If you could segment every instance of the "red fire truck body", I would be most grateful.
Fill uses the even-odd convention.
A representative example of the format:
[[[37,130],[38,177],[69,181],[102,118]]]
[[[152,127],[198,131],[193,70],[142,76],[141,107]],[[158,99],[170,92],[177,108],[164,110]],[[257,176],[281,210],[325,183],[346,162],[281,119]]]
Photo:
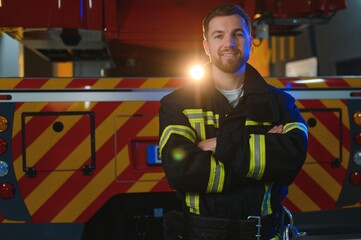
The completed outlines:
[[[174,193],[169,187],[158,156],[158,118],[159,100],[175,89],[188,84],[187,80],[167,78],[115,78],[87,79],[55,78],[51,79],[1,78],[0,86],[0,230],[9,238],[23,235],[17,229],[26,229],[28,239],[42,239],[32,232],[32,228],[48,229],[58,236],[72,234],[84,239],[95,239],[96,231],[102,234],[103,239],[156,239],[161,233],[161,220],[165,211],[178,206]],[[341,231],[356,232],[360,225],[357,219],[361,210],[361,78],[266,78],[269,83],[286,91],[295,97],[309,128],[309,148],[306,162],[294,183],[290,186],[288,195],[283,204],[296,215],[296,219],[307,231],[333,227]],[[338,216],[332,220],[333,213]],[[340,225],[339,221],[347,222]]]

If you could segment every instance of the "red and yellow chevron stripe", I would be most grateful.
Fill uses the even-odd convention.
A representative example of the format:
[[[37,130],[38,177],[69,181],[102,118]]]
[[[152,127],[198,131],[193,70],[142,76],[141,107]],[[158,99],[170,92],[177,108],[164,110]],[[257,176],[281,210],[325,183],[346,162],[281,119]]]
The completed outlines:
[[[113,195],[123,193],[171,191],[166,181],[161,167],[151,167],[129,161],[138,153],[134,148],[138,143],[147,142],[157,144],[158,134],[158,101],[90,102],[53,102],[49,99],[42,102],[26,102],[16,103],[12,133],[13,159],[14,167],[23,198],[32,217],[31,222],[85,222]],[[350,156],[350,126],[347,106],[344,100],[316,100],[298,100],[297,104],[306,120],[316,121],[316,126],[309,128],[309,149],[306,162],[295,182],[291,185],[288,197],[283,203],[293,211],[313,211],[323,209],[333,209],[343,185]],[[17,90],[58,90],[90,88],[95,89],[140,89],[177,88],[187,84],[185,80],[164,78],[133,78],[75,79],[67,78],[45,79],[15,79],[0,79],[0,89]],[[91,176],[82,175],[82,165],[89,165],[91,160],[90,143],[90,115],[33,115],[25,117],[26,159],[27,166],[36,168],[37,176],[32,178],[26,176],[23,170],[22,147],[23,141],[21,121],[23,112],[83,112],[95,112],[95,140],[96,168]],[[308,82],[300,78],[267,78],[268,83],[281,88],[340,88],[361,87],[361,78],[326,78]],[[338,157],[342,159],[340,167],[332,167],[330,163],[332,159]],[[63,131],[54,131],[53,122],[60,122],[63,126]],[[0,222],[8,221],[0,217]]]
[[[13,131],[13,155],[15,172],[27,207],[32,217],[32,222],[84,222],[102,206],[108,198],[117,193],[161,191],[170,191],[161,168],[153,168],[147,171],[141,170],[135,170],[129,160],[130,148],[129,140],[140,138],[158,138],[158,119],[157,114],[159,107],[159,102],[91,102],[87,108],[81,102],[64,102],[56,103],[47,101],[39,103],[17,103],[15,113]],[[89,86],[93,89],[142,88],[170,88],[179,87],[179,81],[170,79],[32,79],[10,79],[5,82],[7,89],[39,89],[43,90],[62,89],[77,89]],[[26,118],[26,141],[27,165],[37,167],[37,176],[33,178],[26,177],[22,167],[22,148],[21,115],[25,112],[68,112],[70,111],[91,111],[95,113],[96,157],[97,155],[96,169],[91,176],[83,176],[81,169],[84,164],[88,164],[90,160],[89,144],[90,140],[88,116],[32,116]],[[52,129],[52,125],[55,121],[63,123],[65,131],[57,132]],[[133,115],[146,115],[151,117],[139,118],[132,118]],[[114,151],[116,135],[118,140]]]
[[[347,104],[342,98],[338,100],[303,100],[295,102],[301,111],[307,109],[313,109],[313,111],[301,112],[306,121],[310,119],[315,119],[317,123],[314,127],[309,127],[309,147],[306,162],[303,168],[293,184],[290,187],[288,196],[284,203],[292,212],[307,211],[313,211],[334,209],[343,185],[347,179],[346,172],[350,157],[350,127]],[[361,88],[361,78],[270,78],[269,77],[268,82],[273,85],[280,88],[321,88]],[[330,164],[335,157],[342,160],[339,167],[334,167]],[[356,205],[361,206],[361,199]]]

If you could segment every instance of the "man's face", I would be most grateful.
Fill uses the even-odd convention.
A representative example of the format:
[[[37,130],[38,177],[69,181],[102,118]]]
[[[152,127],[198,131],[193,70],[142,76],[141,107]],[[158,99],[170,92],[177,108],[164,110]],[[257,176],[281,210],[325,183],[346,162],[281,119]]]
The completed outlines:
[[[228,16],[219,16],[212,19],[209,23],[209,30],[207,36],[207,40],[202,41],[205,51],[214,65],[222,71],[228,73],[235,73],[244,67],[249,58],[252,44],[252,39],[245,21],[238,15],[232,15]]]

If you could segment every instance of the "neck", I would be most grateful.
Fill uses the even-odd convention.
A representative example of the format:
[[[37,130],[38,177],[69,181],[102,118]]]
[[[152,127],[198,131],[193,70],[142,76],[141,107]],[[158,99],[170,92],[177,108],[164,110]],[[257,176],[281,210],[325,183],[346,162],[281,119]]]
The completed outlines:
[[[214,83],[216,87],[221,89],[228,90],[238,89],[239,88],[243,85],[245,77],[245,73],[246,65],[245,65],[236,72],[234,73],[226,73],[222,71],[214,65],[212,67],[212,74]]]

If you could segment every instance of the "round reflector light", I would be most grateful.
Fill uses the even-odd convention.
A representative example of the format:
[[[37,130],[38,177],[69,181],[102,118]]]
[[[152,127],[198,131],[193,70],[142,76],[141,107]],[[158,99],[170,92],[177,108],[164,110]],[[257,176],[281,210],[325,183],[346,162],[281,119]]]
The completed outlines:
[[[7,175],[9,171],[9,167],[7,163],[3,161],[0,161],[0,177],[3,177]]]
[[[361,185],[361,173],[358,171],[353,171],[355,172],[351,172],[349,178],[352,185],[357,186]]]
[[[7,144],[5,140],[1,138],[0,139],[0,155],[6,152],[7,150]]]
[[[358,111],[354,113],[353,118],[355,124],[360,125],[361,125],[361,111]]]
[[[8,199],[13,198],[15,194],[15,190],[14,186],[10,183],[8,182],[4,182],[6,183],[1,183],[0,186],[0,199]]]
[[[361,145],[361,132],[357,132],[354,137],[355,141],[358,145]]]
[[[5,117],[0,115],[0,133],[5,131],[8,127],[8,121]]]
[[[359,151],[355,153],[354,156],[354,163],[360,166],[361,166],[361,151]]]

